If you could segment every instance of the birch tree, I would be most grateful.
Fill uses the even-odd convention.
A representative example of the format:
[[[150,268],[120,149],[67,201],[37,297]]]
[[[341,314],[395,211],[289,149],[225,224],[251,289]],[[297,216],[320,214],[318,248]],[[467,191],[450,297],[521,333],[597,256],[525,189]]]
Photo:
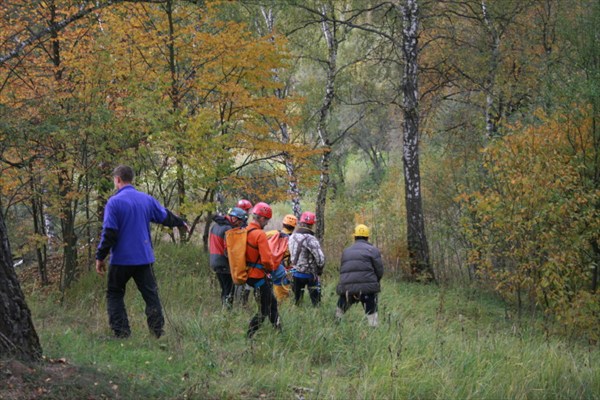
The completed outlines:
[[[325,227],[324,221],[327,198],[327,194],[330,182],[330,171],[331,147],[334,143],[330,138],[330,134],[328,131],[327,122],[331,109],[335,94],[335,80],[337,69],[337,61],[339,42],[338,31],[339,27],[335,19],[328,18],[328,13],[334,11],[329,9],[326,4],[321,4],[320,9],[322,19],[321,24],[322,33],[327,47],[327,57],[324,64],[326,75],[325,89],[321,105],[318,111],[318,116],[316,129],[319,140],[320,146],[323,152],[320,158],[320,174],[315,213],[317,217],[315,232],[317,238],[322,239],[324,235]]]
[[[419,110],[419,66],[418,62],[419,50],[418,44],[419,28],[419,9],[418,0],[407,0],[399,7],[403,17],[402,42],[402,53],[405,66],[402,81],[403,140],[403,163],[405,187],[405,195],[407,215],[407,243],[411,267],[413,275],[422,277],[426,280],[434,279],[429,257],[429,249],[425,229],[425,223],[423,210],[419,156],[420,119]]]

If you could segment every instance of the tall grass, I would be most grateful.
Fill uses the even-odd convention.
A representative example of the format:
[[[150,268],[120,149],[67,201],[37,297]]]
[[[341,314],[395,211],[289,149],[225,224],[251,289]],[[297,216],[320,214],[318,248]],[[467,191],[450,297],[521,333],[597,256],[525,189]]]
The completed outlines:
[[[83,277],[60,303],[58,296],[33,293],[28,299],[46,356],[54,358],[65,357],[72,363],[94,368],[120,385],[122,397],[129,398],[234,399],[243,398],[298,399],[600,399],[600,355],[597,347],[548,335],[537,320],[513,320],[506,312],[503,304],[493,297],[474,290],[457,290],[384,280],[380,303],[380,326],[375,329],[368,327],[360,305],[353,306],[339,323],[334,318],[337,276],[324,276],[323,306],[313,309],[307,297],[299,308],[287,302],[280,307],[284,332],[276,334],[267,321],[251,342],[245,338],[248,321],[257,309],[254,301],[246,306],[236,305],[231,312],[221,308],[218,285],[207,264],[207,256],[195,246],[162,245],[157,250],[156,270],[167,321],[165,337],[157,340],[150,335],[145,325],[144,304],[132,281],[129,286],[126,301],[132,327],[132,337],[127,340],[111,340],[106,317],[104,293],[105,281],[92,273]]]

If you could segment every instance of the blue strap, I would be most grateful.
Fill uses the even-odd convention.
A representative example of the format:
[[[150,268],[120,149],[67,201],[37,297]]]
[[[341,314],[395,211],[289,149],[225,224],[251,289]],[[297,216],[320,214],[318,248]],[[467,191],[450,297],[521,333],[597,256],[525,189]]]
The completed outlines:
[[[294,277],[299,278],[311,279],[314,278],[314,275],[312,274],[301,273],[296,271],[294,271],[293,274]]]
[[[247,262],[247,266],[254,268],[263,269],[264,269],[264,268],[262,264]]]
[[[255,288],[259,288],[260,287],[266,282],[264,278],[262,279],[261,279],[252,285],[251,286]]]

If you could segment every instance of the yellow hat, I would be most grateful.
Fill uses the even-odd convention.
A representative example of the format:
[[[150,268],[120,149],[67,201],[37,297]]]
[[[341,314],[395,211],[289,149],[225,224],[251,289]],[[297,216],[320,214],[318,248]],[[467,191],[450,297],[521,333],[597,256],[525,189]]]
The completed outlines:
[[[353,236],[356,237],[368,237],[370,236],[370,232],[369,228],[366,225],[360,224],[355,227],[355,228]]]
[[[282,223],[290,226],[295,227],[297,223],[297,219],[295,215],[289,214],[283,218],[283,219]]]

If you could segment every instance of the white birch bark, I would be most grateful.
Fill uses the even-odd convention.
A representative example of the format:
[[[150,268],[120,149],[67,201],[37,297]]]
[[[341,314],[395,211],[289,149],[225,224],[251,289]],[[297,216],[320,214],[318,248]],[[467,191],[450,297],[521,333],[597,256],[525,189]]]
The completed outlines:
[[[329,167],[331,155],[331,145],[327,128],[327,120],[329,116],[335,93],[335,79],[337,64],[338,47],[339,43],[336,37],[336,23],[333,18],[327,18],[328,10],[327,6],[323,4],[320,9],[322,17],[321,27],[328,49],[328,55],[326,63],[326,77],[325,92],[318,115],[317,130],[320,145],[323,150],[320,162],[320,175],[315,213],[317,218],[315,229],[315,235],[319,240],[323,240],[325,227],[324,221],[327,196],[327,192],[330,184]]]
[[[403,124],[404,133],[403,138],[403,166],[405,182],[405,194],[407,217],[407,244],[413,276],[430,280],[434,279],[429,258],[429,249],[425,229],[420,180],[419,153],[419,139],[420,129],[418,79],[418,54],[419,12],[417,0],[406,0],[401,7],[403,18],[403,31],[402,52],[404,59],[404,71],[402,81],[404,119]]]

